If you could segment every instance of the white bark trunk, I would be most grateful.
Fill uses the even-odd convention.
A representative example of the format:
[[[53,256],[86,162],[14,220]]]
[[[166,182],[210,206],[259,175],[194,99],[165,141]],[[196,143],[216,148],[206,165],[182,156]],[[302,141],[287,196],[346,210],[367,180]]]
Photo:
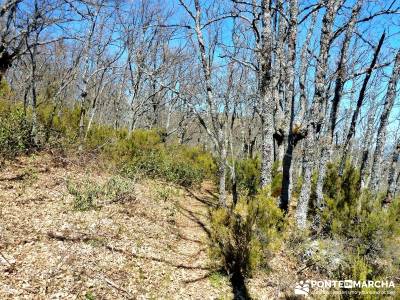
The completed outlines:
[[[271,12],[269,6],[269,1],[263,0],[262,4],[263,10],[262,24],[263,22],[262,43],[260,57],[260,86],[262,122],[262,145],[261,153],[262,157],[261,172],[261,186],[264,187],[268,185],[272,182],[272,175],[271,175],[274,156],[274,142],[273,138],[274,130],[274,109],[275,105],[271,87],[271,67],[272,63],[271,59],[272,47],[271,16]]]
[[[396,95],[396,90],[397,84],[399,80],[400,74],[400,51],[398,51],[396,55],[395,62],[393,69],[393,73],[389,82],[387,93],[385,99],[384,109],[381,116],[378,131],[375,150],[373,158],[372,168],[371,175],[371,179],[369,185],[373,191],[377,191],[379,187],[379,181],[381,177],[381,167],[384,153],[383,153],[386,140],[386,134],[389,116],[394,104],[394,102]]]
[[[399,171],[399,166],[398,166],[400,159],[400,143],[398,143],[392,154],[392,159],[389,171],[388,178],[388,188],[386,196],[384,201],[384,205],[390,204],[395,196],[396,196],[396,180],[398,176],[397,174]]]
[[[326,75],[328,68],[328,62],[330,45],[330,41],[333,34],[333,26],[337,10],[342,1],[343,0],[329,0],[326,4],[326,12],[323,18],[322,23],[320,42],[320,51],[316,70],[315,85],[315,93],[312,106],[310,118],[307,128],[308,130],[307,136],[305,140],[305,158],[304,165],[305,169],[302,187],[298,202],[296,214],[297,226],[300,228],[305,228],[306,224],[311,188],[311,180],[313,165],[313,159],[315,158],[316,144],[316,137],[321,128],[325,113],[323,108],[326,95]]]

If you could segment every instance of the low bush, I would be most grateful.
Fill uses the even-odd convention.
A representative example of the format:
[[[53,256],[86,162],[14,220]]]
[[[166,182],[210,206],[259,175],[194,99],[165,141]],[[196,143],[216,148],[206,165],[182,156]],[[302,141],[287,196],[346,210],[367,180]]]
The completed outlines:
[[[343,176],[338,176],[338,166],[334,164],[329,164],[324,185],[325,207],[322,211],[320,217],[321,222],[320,231],[314,240],[304,243],[299,252],[303,255],[302,260],[315,267],[322,273],[337,279],[349,278],[355,280],[385,280],[399,276],[400,254],[400,249],[392,246],[400,241],[400,199],[395,199],[387,209],[382,207],[382,196],[372,194],[367,190],[360,190],[359,171],[349,164],[346,165]]]
[[[74,198],[73,209],[79,211],[87,211],[95,208],[95,204],[96,200],[99,196],[100,192],[100,189],[98,185],[92,181],[85,181],[84,183],[80,183],[72,182],[68,181],[67,186],[68,191]]]
[[[142,174],[154,178],[158,178],[184,186],[199,185],[204,179],[209,178],[215,173],[215,165],[213,157],[209,153],[204,151],[197,147],[191,147],[180,145],[168,145],[162,142],[160,137],[156,132],[140,130],[132,133],[132,137],[113,146],[112,153],[119,153],[119,160],[122,165],[122,173],[130,177]]]
[[[259,267],[267,264],[267,259],[271,256],[272,252],[279,244],[280,239],[278,233],[282,228],[284,224],[282,211],[276,206],[276,199],[270,196],[270,192],[265,190],[259,193],[255,197],[242,196],[236,205],[232,210],[225,208],[219,208],[213,211],[211,219],[211,246],[210,255],[214,260],[222,262],[223,267],[228,274],[241,274],[244,276],[248,276]]]
[[[239,193],[251,196],[255,195],[260,185],[260,181],[261,177],[260,176],[261,163],[260,158],[256,157],[254,158],[249,158],[237,160],[235,165],[236,179],[238,191]],[[232,182],[229,180],[227,180],[227,189],[232,192]],[[229,170],[227,178],[231,178],[230,169]]]
[[[275,161],[272,168],[272,174],[271,191],[271,195],[274,197],[280,197],[282,189],[282,183],[283,177],[282,170],[282,166],[281,162],[277,161]]]
[[[17,106],[11,106],[4,102],[0,102],[0,157],[7,158],[12,158],[18,155],[26,152],[31,149],[33,145],[31,137],[31,130],[32,126],[31,124],[24,115],[22,108]]]
[[[38,126],[41,142],[46,143],[51,147],[60,147],[64,149],[82,149],[101,156],[104,160],[116,165],[120,169],[122,174],[135,178],[139,175],[157,178],[184,186],[190,186],[199,184],[205,179],[211,179],[215,176],[216,168],[213,156],[199,147],[192,147],[175,143],[166,143],[162,130],[148,130],[140,129],[130,132],[125,128],[115,129],[107,125],[93,124],[85,136],[84,141],[78,139],[79,108],[55,108],[53,104],[44,101],[38,108]],[[12,158],[33,148],[31,133],[32,124],[29,120],[30,109],[25,116],[22,108],[7,101],[0,101],[0,157]]]
[[[261,176],[261,159],[257,156],[254,158],[248,158],[237,160],[235,164],[236,180],[238,192],[245,195],[254,196],[257,192],[260,186]],[[281,193],[282,177],[282,173],[279,168],[280,166],[279,162],[275,162],[273,166],[272,172],[271,195],[273,197],[279,197]],[[232,192],[232,182],[229,180],[227,180],[227,189]],[[228,170],[228,174],[227,178],[231,178],[230,170]]]
[[[135,199],[134,182],[125,179],[117,176],[110,179],[104,184],[99,184],[91,180],[87,180],[83,182],[79,182],[67,181],[67,188],[69,193],[74,196],[74,201],[73,206],[76,211],[86,211],[100,207],[103,205],[115,202],[121,202]]]
[[[337,175],[337,169],[336,165],[330,165],[328,171],[324,187],[326,207],[323,211],[322,216],[322,226],[324,234],[333,238],[338,237],[342,237],[348,240],[351,239],[360,255],[365,255],[373,257],[377,257],[382,253],[386,240],[396,237],[400,237],[400,205],[398,200],[394,201],[388,209],[382,208],[382,196],[373,195],[367,190],[359,191],[359,179],[358,170],[351,166],[347,166],[342,177]]]

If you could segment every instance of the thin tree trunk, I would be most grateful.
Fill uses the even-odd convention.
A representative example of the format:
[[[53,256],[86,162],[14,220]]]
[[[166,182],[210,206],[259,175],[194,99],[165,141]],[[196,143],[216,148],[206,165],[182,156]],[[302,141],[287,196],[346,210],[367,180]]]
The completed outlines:
[[[328,62],[330,45],[330,41],[333,34],[333,26],[336,13],[338,8],[342,2],[342,0],[331,0],[326,2],[326,12],[323,18],[322,23],[320,42],[320,51],[316,70],[315,85],[315,91],[311,113],[308,125],[307,136],[305,140],[305,170],[303,182],[296,213],[297,226],[303,230],[306,226],[308,208],[311,190],[311,181],[313,165],[313,159],[315,158],[316,144],[316,137],[321,128],[325,113],[323,108],[326,95],[326,88],[325,81],[328,68]]]
[[[398,169],[398,165],[400,160],[400,143],[398,143],[392,154],[392,159],[389,171],[388,178],[388,189],[383,204],[386,205],[390,204],[395,196],[396,192],[396,182]]]
[[[38,144],[38,131],[37,110],[37,102],[36,81],[35,73],[36,71],[36,62],[32,62],[32,73],[33,79],[31,84],[32,98],[32,104],[31,102],[32,108],[32,130],[31,132],[32,140],[35,146],[39,145]]]
[[[395,183],[396,181],[395,186],[394,195],[395,197],[398,193],[400,189],[400,170],[398,170],[397,180],[396,178]]]
[[[36,71],[37,65],[36,60],[38,36],[39,33],[36,33],[36,38],[34,43],[35,43],[29,51],[31,62],[31,82],[30,84],[32,96],[31,102],[32,110],[32,122],[31,135],[34,146],[38,146],[39,143],[38,132],[37,107],[37,101],[36,80],[37,80],[36,75]],[[37,7],[37,3],[35,1],[35,7]]]
[[[8,0],[3,2],[0,11],[0,21],[2,26],[0,28],[0,82],[1,82],[7,71],[11,66],[14,60],[19,53],[23,44],[23,38],[17,45],[17,47],[9,47],[9,43],[15,44],[15,40],[7,41],[7,36],[12,30],[11,25],[13,22],[16,15],[17,8],[19,4],[23,0]]]
[[[309,64],[307,60],[309,56],[308,54],[311,40],[314,27],[317,19],[318,12],[317,10],[313,12],[310,24],[308,28],[306,38],[301,51],[300,60],[300,74],[299,78],[300,98],[300,110],[297,116],[297,118],[299,125],[305,120],[305,115],[307,111],[307,94],[306,81],[308,68]]]
[[[338,110],[342,97],[347,73],[346,70],[349,45],[355,28],[356,22],[363,0],[358,0],[352,9],[352,13],[348,23],[340,53],[340,56],[337,69],[337,76],[335,82],[334,94],[329,119],[328,130],[326,134],[326,137],[322,142],[321,158],[319,162],[317,185],[316,186],[316,194],[317,198],[316,205],[318,212],[314,224],[317,229],[319,227],[320,217],[325,206],[324,199],[323,188],[325,180],[327,165],[331,158],[333,149],[333,139],[336,127]]]
[[[291,169],[293,152],[296,142],[293,133],[294,111],[294,95],[295,73],[296,50],[297,28],[298,6],[297,0],[291,0],[289,4],[290,21],[288,46],[289,58],[287,65],[287,98],[285,112],[286,116],[286,120],[289,120],[288,124],[285,124],[284,130],[287,137],[286,144],[286,152],[283,159],[282,180],[282,187],[279,207],[287,213],[289,205],[291,193],[291,175],[292,171]]]
[[[284,58],[285,43],[286,37],[286,28],[288,28],[292,31],[294,29],[287,26],[287,21],[280,14],[276,13],[274,17],[274,25],[277,29],[277,34],[271,33],[271,41],[274,45],[274,49],[269,50],[274,52],[275,58],[273,62],[271,60],[271,80],[272,100],[274,103],[275,108],[274,117],[274,125],[275,129],[274,136],[274,161],[279,162],[278,166],[281,167],[284,157],[285,151],[285,147],[287,143],[287,135],[285,135],[285,128],[288,126],[285,117],[285,111],[288,104],[286,103],[288,98],[285,99],[284,91],[286,82],[285,78],[287,78],[287,67],[288,65]],[[278,10],[284,10],[282,0],[277,0],[276,5]]]
[[[380,118],[380,124],[378,129],[375,152],[374,151],[373,159],[371,175],[371,179],[369,183],[369,187],[374,191],[378,191],[379,180],[381,176],[381,167],[383,159],[385,142],[386,142],[386,134],[389,116],[393,106],[396,95],[396,89],[400,74],[400,51],[398,51],[396,55],[395,62],[392,75],[389,82],[387,93],[385,99],[384,109]]]
[[[127,60],[123,75],[121,82],[118,87],[118,93],[117,97],[114,98],[114,118],[115,116],[114,128],[117,129],[120,127],[120,123],[119,123],[121,119],[120,108],[120,103],[122,102],[124,89],[127,77],[128,68],[129,64],[129,60]]]
[[[273,98],[271,86],[271,67],[272,63],[271,59],[272,47],[271,18],[271,12],[269,6],[269,1],[263,0],[262,4],[263,10],[263,14],[262,21],[263,25],[262,40],[262,46],[260,58],[260,85],[262,124],[262,139],[261,154],[262,158],[261,171],[261,186],[264,187],[268,185],[272,182],[272,167],[274,159],[274,140],[273,136],[274,132],[274,110],[275,104]]]
[[[296,221],[298,228],[302,229],[306,228],[307,224],[308,206],[311,190],[311,186],[312,168],[313,164],[312,159],[315,159],[309,155],[305,155],[303,162],[304,169],[302,186],[296,209]],[[305,143],[308,145],[313,143],[312,135],[311,134],[306,138]]]
[[[219,206],[224,207],[226,207],[226,178],[227,156],[227,151],[222,130],[221,131],[219,135],[219,145],[220,159],[218,167],[219,185]]]
[[[218,148],[219,160],[219,167],[218,165],[219,173],[219,205],[226,208],[226,191],[225,187],[226,179],[226,171],[227,153],[226,138],[224,130],[224,124],[220,121],[218,112],[216,108],[213,91],[211,73],[212,70],[209,61],[207,57],[205,41],[203,35],[201,21],[201,8],[199,0],[194,0],[194,4],[196,12],[194,15],[182,0],[180,0],[181,4],[193,19],[195,23],[195,27],[194,29],[196,34],[200,57],[201,64],[204,77],[204,82],[207,94],[206,98],[208,109],[208,115],[211,120],[211,124],[214,134],[212,132],[200,115],[197,115],[200,120],[202,125],[206,130],[208,134],[214,141],[214,145]]]
[[[368,69],[361,88],[357,102],[356,107],[353,114],[349,129],[343,148],[343,152],[339,169],[339,175],[342,176],[349,149],[349,145],[351,138],[355,135],[356,122],[358,118],[360,111],[364,101],[367,86],[372,74],[372,71],[375,66],[382,46],[385,38],[385,31],[381,36],[381,37],[375,50],[374,55],[369,68]]]
[[[83,57],[84,55],[83,64],[83,70],[81,80],[81,86],[78,86],[80,93],[79,106],[80,112],[79,121],[78,138],[80,143],[79,148],[82,149],[83,145],[85,131],[84,129],[85,125],[86,111],[86,104],[88,93],[88,85],[90,62],[90,52],[92,44],[92,39],[95,31],[97,20],[98,15],[100,8],[99,6],[96,13],[93,17],[93,19],[89,28],[87,36],[87,41],[84,46],[83,51]]]
[[[369,150],[371,146],[372,141],[374,124],[375,114],[376,113],[375,109],[371,109],[368,115],[367,126],[363,143],[363,150],[361,155],[360,174],[360,188],[363,189],[367,186],[368,173],[369,167]],[[351,145],[351,143],[350,142],[349,145],[349,149]]]

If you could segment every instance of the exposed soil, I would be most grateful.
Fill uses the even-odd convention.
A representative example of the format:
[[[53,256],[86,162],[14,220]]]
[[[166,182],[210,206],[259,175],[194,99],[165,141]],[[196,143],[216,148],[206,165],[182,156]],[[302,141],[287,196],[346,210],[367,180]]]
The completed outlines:
[[[204,184],[200,189],[194,190],[185,189],[152,180],[141,180],[135,183],[135,195],[126,201],[106,202],[91,210],[82,212],[73,209],[74,198],[67,190],[67,182],[90,180],[101,183],[105,182],[113,176],[103,168],[98,166],[99,161],[81,158],[75,159],[49,154],[38,154],[8,162],[0,171],[0,299],[233,299],[229,277],[215,273],[208,255],[208,230],[209,210],[217,201],[211,184]],[[249,292],[254,299],[276,299],[285,297],[286,291],[290,291],[296,280],[294,264],[278,254],[270,263],[273,274],[259,273],[245,283]]]

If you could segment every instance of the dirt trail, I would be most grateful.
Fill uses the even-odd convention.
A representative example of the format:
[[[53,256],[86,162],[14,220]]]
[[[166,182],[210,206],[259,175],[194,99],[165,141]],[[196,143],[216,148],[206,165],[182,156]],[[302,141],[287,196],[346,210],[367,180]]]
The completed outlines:
[[[67,181],[91,180],[95,182],[105,182],[111,175],[94,167],[97,162],[81,162],[45,154],[30,157],[24,157],[5,166],[0,173],[0,299],[218,299],[228,299],[232,297],[229,284],[225,279],[210,280],[211,273],[207,250],[208,210],[215,200],[210,188],[206,186],[195,192],[165,185],[154,181],[145,181],[136,184],[136,200],[106,204],[98,209],[82,212],[73,209],[73,197],[67,191]]]

